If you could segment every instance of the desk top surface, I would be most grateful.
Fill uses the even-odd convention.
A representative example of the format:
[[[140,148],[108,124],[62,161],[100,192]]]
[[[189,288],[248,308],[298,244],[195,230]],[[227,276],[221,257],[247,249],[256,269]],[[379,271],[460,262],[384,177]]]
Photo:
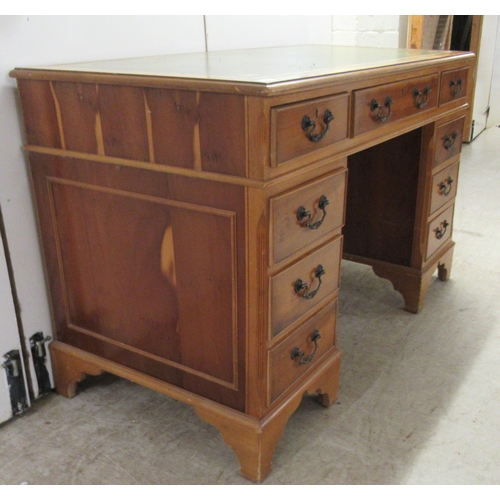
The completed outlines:
[[[332,76],[364,70],[420,62],[430,62],[453,56],[460,56],[464,54],[459,52],[359,47],[343,47],[327,45],[296,46],[207,52],[165,55],[37,67],[18,68],[10,74],[17,77],[20,70],[37,70],[92,73],[192,79],[209,81],[238,82],[265,85],[271,85],[324,76]]]

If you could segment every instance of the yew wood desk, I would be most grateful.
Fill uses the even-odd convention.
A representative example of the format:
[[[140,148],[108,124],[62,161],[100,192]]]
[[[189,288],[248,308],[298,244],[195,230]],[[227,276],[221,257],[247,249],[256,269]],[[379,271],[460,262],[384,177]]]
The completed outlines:
[[[376,274],[391,281],[411,313],[420,311],[433,272],[446,281],[451,267],[453,214],[464,121],[473,80],[473,54],[445,52],[322,46],[294,47],[175,55],[37,68],[19,68],[10,73],[18,82],[56,337],[50,348],[57,391],[71,398],[83,376],[108,371],[192,405],[200,417],[217,427],[239,458],[242,475],[259,482],[270,472],[273,453],[287,422],[305,392],[318,393],[320,403],[328,407],[337,397],[341,353],[336,347],[336,316],[341,256],[372,266]]]

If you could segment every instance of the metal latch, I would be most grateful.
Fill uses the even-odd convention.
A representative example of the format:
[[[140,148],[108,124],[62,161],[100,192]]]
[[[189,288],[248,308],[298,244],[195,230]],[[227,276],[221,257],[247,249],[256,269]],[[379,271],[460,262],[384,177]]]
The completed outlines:
[[[3,356],[4,361],[1,365],[6,371],[12,410],[13,415],[18,415],[24,412],[28,407],[28,403],[22,365],[20,353],[18,350],[11,350]]]
[[[51,391],[51,386],[49,374],[46,367],[46,355],[47,355],[45,343],[50,341],[53,337],[48,336],[44,338],[43,332],[36,332],[30,339],[30,345],[39,391],[39,395],[46,394]]]
[[[8,376],[13,377],[19,377],[21,370],[20,364],[19,351],[11,351],[4,355],[4,363],[0,366],[7,370]]]

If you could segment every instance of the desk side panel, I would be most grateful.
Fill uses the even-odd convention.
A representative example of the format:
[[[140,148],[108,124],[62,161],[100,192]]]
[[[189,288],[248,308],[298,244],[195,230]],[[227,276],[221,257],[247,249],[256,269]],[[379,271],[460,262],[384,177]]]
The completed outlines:
[[[30,157],[53,308],[54,320],[58,340],[150,375],[236,409],[243,410],[245,403],[245,223],[244,188],[138,169],[31,153]]]

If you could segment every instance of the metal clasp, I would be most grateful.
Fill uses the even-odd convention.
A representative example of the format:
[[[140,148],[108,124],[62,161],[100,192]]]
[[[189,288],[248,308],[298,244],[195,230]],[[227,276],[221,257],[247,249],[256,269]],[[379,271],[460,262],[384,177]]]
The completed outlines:
[[[52,336],[43,337],[43,333],[40,332],[33,335],[30,339],[30,344],[32,352],[36,357],[41,358],[45,358],[46,354],[45,343],[46,343],[52,340]]]
[[[7,370],[9,376],[14,377],[18,377],[21,373],[20,361],[18,357],[15,357],[9,353],[4,355],[4,363],[2,363],[1,367]]]
[[[46,365],[47,350],[45,344],[53,339],[49,336],[44,338],[43,332],[36,332],[30,339],[30,345],[39,391],[39,395],[49,393],[51,390],[51,383],[49,374]]]

